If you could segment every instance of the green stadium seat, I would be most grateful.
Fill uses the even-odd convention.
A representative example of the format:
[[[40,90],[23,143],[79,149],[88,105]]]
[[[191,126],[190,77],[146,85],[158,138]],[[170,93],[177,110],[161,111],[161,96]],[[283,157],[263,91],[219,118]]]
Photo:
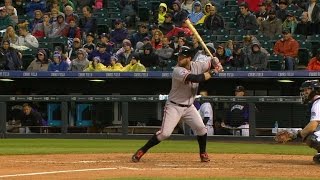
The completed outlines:
[[[284,63],[283,58],[282,56],[274,55],[276,54],[271,54],[269,57],[268,62],[268,66],[270,70],[283,70],[284,68]]]
[[[258,35],[256,37],[260,43],[267,41],[271,40],[270,39],[269,37],[262,34]]]
[[[306,40],[306,36],[297,34],[292,35],[293,38],[298,41],[305,41]]]
[[[225,28],[230,30],[231,29],[236,29],[237,28],[236,23],[232,22],[225,22]]]
[[[242,35],[240,36],[246,35],[246,31],[242,29],[233,29],[229,31],[229,34],[232,35]]]
[[[307,36],[307,41],[313,43],[319,43],[320,41],[320,35],[319,34],[315,34],[317,35]]]
[[[220,43],[224,43],[228,41],[229,40],[233,40],[233,38],[231,36],[227,35],[220,35],[218,36],[217,37],[217,42]]]
[[[311,50],[312,46],[311,42],[305,41],[300,41],[299,45],[300,45],[299,49],[302,49]]]
[[[223,67],[225,71],[236,71],[236,68],[231,66],[227,66]]]
[[[23,66],[23,70],[26,70],[27,68],[30,64],[35,58],[34,54],[23,54],[22,58]]]
[[[228,6],[238,6],[238,2],[235,0],[225,0],[225,5]]]

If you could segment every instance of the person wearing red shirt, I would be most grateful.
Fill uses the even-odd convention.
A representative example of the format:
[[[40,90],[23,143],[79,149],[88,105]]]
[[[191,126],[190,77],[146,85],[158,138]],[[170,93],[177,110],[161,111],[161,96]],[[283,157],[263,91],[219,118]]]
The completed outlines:
[[[318,49],[317,52],[316,56],[311,59],[310,60],[306,69],[309,70],[320,70],[320,49]]]

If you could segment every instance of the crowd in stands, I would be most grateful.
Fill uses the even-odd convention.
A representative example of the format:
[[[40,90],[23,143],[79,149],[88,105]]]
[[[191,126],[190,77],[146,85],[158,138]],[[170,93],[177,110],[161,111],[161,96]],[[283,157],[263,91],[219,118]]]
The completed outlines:
[[[67,0],[5,0],[0,7],[0,28],[1,32],[0,63],[0,70],[53,71],[136,71],[141,72],[158,70],[163,71],[170,71],[176,64],[176,54],[182,46],[189,46],[199,51],[203,51],[199,41],[193,34],[184,21],[188,17],[206,43],[212,44],[214,54],[226,70],[295,70],[299,69],[320,70],[320,38],[320,8],[317,0],[174,0]]]

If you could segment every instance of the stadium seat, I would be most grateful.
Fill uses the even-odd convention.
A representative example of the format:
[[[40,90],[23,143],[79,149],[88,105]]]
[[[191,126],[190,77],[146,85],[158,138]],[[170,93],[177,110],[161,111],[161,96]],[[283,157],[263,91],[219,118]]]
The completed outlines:
[[[228,40],[232,40],[232,37],[228,35],[220,35],[218,36],[217,37],[217,43],[224,43],[228,41]]]
[[[236,23],[232,22],[225,22],[225,28],[229,30],[234,29],[236,29],[237,28]]]
[[[298,41],[305,41],[306,40],[306,36],[297,34],[292,35],[293,38]]]
[[[258,35],[256,37],[260,43],[262,43],[270,40],[270,38],[269,37],[262,34]]]
[[[242,35],[240,36],[246,35],[246,31],[242,29],[233,29],[229,31],[229,34],[232,35]]]
[[[284,62],[282,56],[274,55],[276,54],[271,54],[269,57],[268,62],[268,66],[270,70],[283,70],[284,68]]]
[[[315,35],[307,36],[307,41],[312,43],[315,42],[319,43],[320,41],[320,35],[318,34]]]

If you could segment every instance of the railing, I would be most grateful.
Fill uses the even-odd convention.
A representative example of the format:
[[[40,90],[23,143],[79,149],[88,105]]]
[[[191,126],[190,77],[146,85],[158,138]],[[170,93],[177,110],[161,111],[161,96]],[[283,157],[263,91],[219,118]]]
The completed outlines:
[[[0,71],[0,78],[65,78],[124,78],[161,78],[165,79],[167,78],[171,78],[172,74],[172,71],[161,71],[139,72],[76,72],[72,71],[50,72],[49,71],[45,72],[38,72],[16,71]],[[213,78],[278,78],[276,79],[283,78],[320,78],[320,71],[226,71],[218,74]]]
[[[127,135],[129,126],[128,122],[128,102],[157,102],[166,101],[166,98],[162,98],[165,96],[153,95],[29,95],[0,95],[0,136],[5,137],[6,133],[7,107],[7,103],[12,102],[61,102],[61,118],[62,122],[61,131],[62,134],[66,134],[68,131],[68,102],[85,102],[89,103],[102,102],[120,102],[121,105],[122,119],[121,131],[122,135]],[[209,96],[207,97],[200,97],[199,100],[209,102],[247,102],[249,105],[249,132],[252,137],[256,136],[255,108],[255,103],[301,103],[301,98],[294,96],[251,96],[245,97],[223,96]]]

